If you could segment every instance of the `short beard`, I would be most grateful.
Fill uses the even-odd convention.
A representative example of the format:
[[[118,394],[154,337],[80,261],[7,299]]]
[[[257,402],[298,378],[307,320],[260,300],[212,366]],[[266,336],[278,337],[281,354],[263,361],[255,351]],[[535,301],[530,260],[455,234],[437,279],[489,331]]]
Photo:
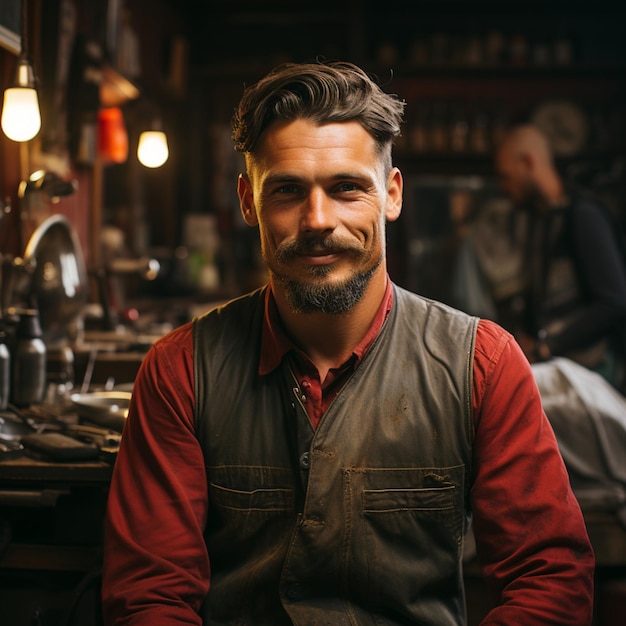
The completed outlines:
[[[284,287],[287,299],[294,312],[304,314],[321,313],[336,316],[349,312],[362,298],[375,272],[382,262],[382,255],[372,267],[358,273],[339,284],[323,285],[318,285],[292,280],[283,275],[272,273],[279,284]],[[307,245],[315,247],[315,243],[309,242],[299,242],[288,247],[289,251],[283,250],[276,255],[283,262],[288,261],[288,255],[295,249],[302,250],[307,248]],[[312,277],[322,278],[330,272],[330,268],[322,266],[311,268]],[[321,247],[330,247],[329,240],[323,240]]]

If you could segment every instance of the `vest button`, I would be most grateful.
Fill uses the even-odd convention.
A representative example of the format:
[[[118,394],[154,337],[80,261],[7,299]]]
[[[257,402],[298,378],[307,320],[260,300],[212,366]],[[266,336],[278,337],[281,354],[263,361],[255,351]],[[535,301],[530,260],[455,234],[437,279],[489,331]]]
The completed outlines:
[[[303,597],[303,589],[301,584],[297,583],[290,583],[286,588],[286,594],[289,599],[293,601],[301,600]]]
[[[299,462],[301,469],[307,470],[309,469],[310,461],[310,457],[309,452],[305,452],[300,456],[299,461]]]

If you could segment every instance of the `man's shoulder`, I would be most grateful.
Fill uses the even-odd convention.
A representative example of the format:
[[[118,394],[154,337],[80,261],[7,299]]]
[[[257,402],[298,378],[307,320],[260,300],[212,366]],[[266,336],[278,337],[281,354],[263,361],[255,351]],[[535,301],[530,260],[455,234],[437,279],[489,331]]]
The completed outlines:
[[[475,329],[475,354],[491,359],[498,355],[510,341],[514,341],[513,336],[505,329],[495,321],[477,317],[438,301],[424,297],[399,287],[395,286],[399,300],[413,304],[424,310],[425,320],[437,319],[444,322],[446,327],[452,332],[458,332],[461,327]],[[461,337],[453,334],[452,339]]]
[[[179,326],[174,328],[155,341],[154,345],[172,344],[170,343],[179,344],[185,340],[185,337],[191,335],[192,322],[189,321]]]
[[[568,213],[569,217],[569,226],[574,234],[582,238],[591,233],[598,233],[603,234],[607,243],[615,241],[620,249],[622,255],[626,255],[626,233],[616,216],[611,212],[606,203],[591,193],[579,190],[572,195]]]
[[[595,194],[592,191],[578,187],[573,187],[568,189],[568,196],[570,200],[569,205],[569,214],[575,219],[597,218],[598,214],[602,216],[606,219],[609,219],[610,213],[605,203]]]
[[[497,359],[508,343],[516,343],[512,334],[497,323],[491,320],[484,319],[480,319],[477,326],[476,341],[476,348],[475,352],[476,356],[482,355],[489,360]]]
[[[227,344],[232,347],[236,346],[243,347],[248,343],[256,343],[257,339],[261,332],[265,307],[265,299],[266,287],[261,288],[228,301],[212,308],[192,321],[192,331],[193,341],[196,346],[199,342],[206,347]]]
[[[264,303],[266,287],[261,288],[226,301],[218,303],[211,307],[201,314],[192,320],[192,323],[202,322],[204,320],[213,318],[214,319],[224,316],[233,316],[244,313],[246,311],[256,309]]]
[[[260,303],[262,309],[264,288],[225,301],[213,304],[189,321],[175,328],[155,341],[153,346],[159,349],[166,349],[171,346],[182,348],[192,343],[195,330],[198,323],[210,324],[214,322],[220,323],[232,316],[236,318],[242,314],[245,309],[258,308]]]
[[[429,298],[410,291],[394,284],[396,300],[402,305],[415,308],[415,310],[421,310],[426,317],[435,316],[453,319],[469,323],[474,323],[478,318],[463,311],[440,301]]]
[[[396,286],[395,297],[397,304],[394,326],[409,342],[414,340],[425,344],[433,353],[442,354],[449,351],[449,346],[453,345],[458,348],[459,354],[464,353],[475,343],[476,329],[480,321],[478,317],[470,315],[462,311],[437,300],[431,299]]]

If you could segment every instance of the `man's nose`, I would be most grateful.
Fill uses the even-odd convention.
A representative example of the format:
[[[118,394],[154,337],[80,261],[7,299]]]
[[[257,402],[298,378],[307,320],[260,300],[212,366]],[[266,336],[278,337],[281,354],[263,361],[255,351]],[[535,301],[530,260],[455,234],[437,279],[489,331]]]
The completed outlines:
[[[304,231],[319,231],[333,230],[336,226],[336,214],[334,204],[324,191],[320,189],[312,189],[303,205],[301,221],[301,226]]]

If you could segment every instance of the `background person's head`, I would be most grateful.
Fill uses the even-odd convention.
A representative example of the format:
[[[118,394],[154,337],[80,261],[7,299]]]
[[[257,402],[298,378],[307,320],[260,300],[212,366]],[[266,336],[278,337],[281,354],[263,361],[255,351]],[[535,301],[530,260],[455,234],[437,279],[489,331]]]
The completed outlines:
[[[501,187],[516,204],[532,207],[539,210],[557,204],[562,200],[563,188],[560,177],[555,167],[553,155],[547,138],[536,126],[525,124],[511,128],[497,147],[495,157],[495,165]]]

